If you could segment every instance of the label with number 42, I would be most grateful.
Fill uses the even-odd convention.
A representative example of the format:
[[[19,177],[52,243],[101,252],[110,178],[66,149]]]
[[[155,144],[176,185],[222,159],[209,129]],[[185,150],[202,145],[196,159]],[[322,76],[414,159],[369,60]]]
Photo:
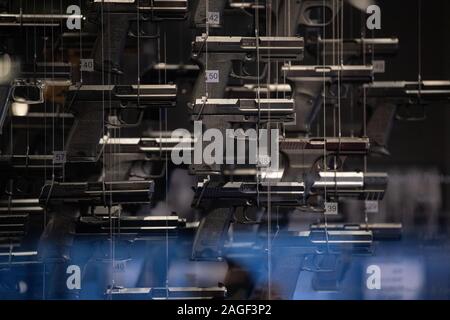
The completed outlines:
[[[207,23],[210,25],[220,25],[220,13],[218,12],[208,12],[207,19]]]

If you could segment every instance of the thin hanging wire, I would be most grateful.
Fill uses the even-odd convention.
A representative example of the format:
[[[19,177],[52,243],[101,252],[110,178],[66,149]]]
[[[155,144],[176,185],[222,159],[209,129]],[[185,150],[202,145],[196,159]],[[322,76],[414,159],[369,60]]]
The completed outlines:
[[[44,154],[47,154],[47,105],[48,104],[44,103]],[[43,298],[45,301],[46,297],[46,261],[44,261],[43,270]],[[46,54],[46,30],[47,29],[43,28],[43,35],[44,47],[43,45],[44,51],[44,55]],[[44,213],[44,228],[46,227],[47,223],[47,206],[45,206]],[[47,163],[44,163],[44,181],[48,180],[47,179]],[[46,11],[46,2],[44,1],[43,9],[45,13]],[[47,68],[44,68],[44,78],[46,78],[46,76]],[[46,63],[47,59],[48,58],[44,56],[45,61]]]
[[[419,82],[418,90],[419,102],[421,97],[422,79],[422,0],[418,0],[418,84]]]
[[[323,65],[323,84],[322,88],[323,100],[323,137],[325,141],[327,134],[326,131],[326,84],[326,76],[325,72],[326,60],[326,46],[324,46],[323,53],[322,61]],[[324,212],[324,216],[325,236],[327,252],[329,252],[328,222],[326,209]],[[326,143],[324,143],[323,154],[323,168],[326,175],[327,172],[327,154]],[[325,0],[323,0],[322,6],[323,6],[322,10],[323,20],[325,20],[326,14],[326,4]],[[325,44],[326,36],[326,28],[327,27],[323,26],[322,32],[322,36]],[[324,198],[327,202],[327,184],[325,184],[324,189]],[[335,56],[334,42],[333,43],[333,61]],[[334,35],[334,20],[332,25],[333,31]],[[333,7],[334,5],[334,0],[333,1]]]
[[[166,298],[169,298],[169,241],[168,220],[166,216],[166,229],[165,233],[166,241],[166,250],[165,254],[166,264]],[[165,168],[165,195],[166,205],[168,208],[169,179],[168,172],[168,158],[166,155],[164,164]],[[164,32],[163,53],[164,51],[164,65],[168,64],[167,63],[167,43],[166,32]],[[164,129],[166,133],[168,130],[168,117],[167,108],[164,108]],[[167,73],[164,69],[164,84],[167,84]]]
[[[367,138],[367,93],[366,88],[367,87],[363,86],[363,136]],[[366,46],[364,45],[366,37],[365,20],[365,15],[361,12],[362,45],[363,51],[363,65],[367,65],[367,57]],[[367,230],[369,227],[369,220],[367,211],[364,205],[364,223]],[[366,153],[363,158],[364,164],[364,174],[366,174],[368,169],[368,158]],[[373,64],[373,57],[372,59],[372,66]],[[373,37],[373,32],[372,35]]]

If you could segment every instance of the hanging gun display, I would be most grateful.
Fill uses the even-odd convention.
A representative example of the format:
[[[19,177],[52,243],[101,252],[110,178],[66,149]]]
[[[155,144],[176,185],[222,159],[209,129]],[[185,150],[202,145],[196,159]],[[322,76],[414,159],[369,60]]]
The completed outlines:
[[[216,260],[222,258],[222,249],[229,226],[232,221],[234,212],[238,208],[242,208],[254,206],[261,207],[282,207],[295,208],[307,206],[309,198],[321,195],[328,190],[328,197],[336,199],[340,197],[354,197],[364,199],[373,199],[382,200],[387,184],[387,174],[369,173],[365,174],[354,172],[320,172],[317,177],[310,177],[303,182],[250,183],[242,182],[230,182],[218,185],[207,180],[198,184],[194,204],[203,206],[208,213],[201,222],[197,231],[192,253],[192,259]]]
[[[87,162],[92,161],[96,161],[101,153],[100,146],[100,139],[107,134],[105,127],[117,127],[138,126],[146,109],[153,108],[157,109],[171,107],[175,107],[177,89],[175,85],[84,85],[80,86],[71,86],[68,91],[66,100],[70,111],[75,114],[75,121],[68,138],[66,146],[67,157],[68,161]],[[130,117],[128,121],[132,122],[127,122],[127,115]]]
[[[187,10],[187,0],[176,1],[164,0],[138,0],[132,1],[122,0],[94,0],[92,4],[92,9],[95,13],[95,19],[101,25],[98,31],[97,39],[94,45],[93,52],[94,66],[97,70],[117,74],[123,74],[121,66],[121,62],[126,43],[127,38],[130,34],[135,37],[144,37],[144,36],[137,33],[141,30],[140,24],[155,24],[167,20],[184,20]],[[144,35],[146,37],[152,39],[158,35]]]
[[[299,37],[243,37],[221,36],[209,36],[204,35],[196,37],[192,45],[193,59],[200,67],[200,76],[198,77],[194,87],[192,96],[194,100],[199,99],[208,93],[208,98],[223,98],[230,77],[238,77],[242,78],[255,79],[255,76],[236,74],[233,68],[234,61],[243,63],[253,61],[253,62],[278,61],[297,61],[302,60],[303,56],[304,44],[303,38]],[[208,70],[213,70],[218,72],[205,74]],[[206,79],[209,77],[220,77],[217,79]]]
[[[363,86],[368,105],[372,107],[374,111],[367,125],[367,133],[374,145],[374,151],[383,155],[389,155],[387,147],[395,118],[402,120],[423,120],[426,115],[425,107],[431,104],[435,104],[448,103],[450,99],[450,81],[434,80],[428,81],[423,81],[419,82],[395,81],[377,81]]]
[[[430,41],[434,20],[444,27],[447,5],[422,4],[406,31],[387,21],[398,14],[392,10],[399,5],[387,1],[323,0],[91,0],[69,1],[0,0],[0,297],[10,299],[140,299],[151,300],[206,299],[308,299],[441,298],[448,291],[441,280],[448,264],[430,245],[444,249],[448,236],[446,190],[448,167],[445,120],[450,99],[450,82],[444,66],[448,56],[443,32],[441,42]],[[382,286],[378,289],[375,273],[369,272],[374,265],[382,270]],[[420,280],[400,287],[404,275]],[[394,137],[387,148],[394,120],[403,120],[393,132]],[[434,19],[423,16],[438,7]],[[442,263],[435,270],[434,261]]]

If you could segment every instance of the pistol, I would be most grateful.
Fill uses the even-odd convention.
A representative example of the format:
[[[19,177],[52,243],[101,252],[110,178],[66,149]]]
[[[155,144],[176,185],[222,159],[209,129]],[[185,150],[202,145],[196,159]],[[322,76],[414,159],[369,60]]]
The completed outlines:
[[[345,39],[341,40],[337,39],[322,39],[320,36],[317,40],[309,42],[307,49],[313,52],[319,52],[320,56],[325,57],[325,63],[328,64],[332,63],[333,59],[333,53],[335,56],[336,48],[339,48],[340,52],[340,56],[345,66],[346,64],[363,63],[365,59],[370,62],[372,58],[379,59],[377,58],[391,57],[396,55],[399,49],[399,39],[395,37],[387,38],[363,38]]]
[[[295,209],[306,206],[309,198],[321,196],[326,192],[328,199],[336,200],[340,198],[354,198],[362,200],[371,199],[383,199],[387,185],[387,173],[337,172],[320,172],[312,177],[308,177],[301,181],[289,182],[219,182],[206,179],[198,183],[195,191],[194,204],[201,207],[206,214],[201,221],[195,237],[191,258],[195,260],[221,260],[223,253],[223,246],[229,227],[232,222],[235,211],[239,208],[247,208],[252,206],[263,207],[268,206],[270,198],[270,206]]]
[[[296,138],[286,138],[280,139],[279,148],[284,164],[284,168],[282,176],[282,181],[299,181],[304,175],[312,170],[316,170],[321,166],[326,165],[330,170],[341,169],[340,165],[346,157],[353,156],[363,156],[368,154],[370,149],[370,141],[368,138],[348,137],[305,138],[300,137]],[[326,157],[329,163],[323,163]]]
[[[107,131],[105,125],[110,128],[116,128],[134,126],[138,126],[142,119],[144,110],[151,108],[167,108],[175,106],[177,89],[175,85],[79,85],[70,87],[66,95],[66,108],[75,115],[75,120],[68,137],[66,148],[67,162],[96,162],[103,151],[100,140]]]
[[[31,1],[7,1],[9,4],[0,3],[0,28],[3,27],[57,27],[63,24],[66,19],[84,19],[83,14],[71,14],[61,13],[59,6],[55,7],[47,6],[41,3],[31,3]],[[64,1],[68,6],[67,1]]]
[[[82,206],[102,206],[106,207],[119,204],[150,203],[154,190],[154,181],[125,181],[103,182],[54,182],[43,185],[39,198],[39,204],[44,207],[53,205],[66,204],[74,204]]]
[[[242,79],[255,79],[255,76],[237,74],[233,69],[233,62],[256,62],[259,56],[260,62],[279,61],[300,61],[303,57],[304,45],[303,38],[299,37],[260,37],[206,36],[205,34],[197,37],[193,43],[193,49],[192,58],[200,66],[200,74],[194,86],[192,100],[199,99],[208,93],[207,98],[223,98],[230,77]],[[264,76],[264,70],[261,74]]]
[[[224,145],[225,147],[229,141],[233,143],[236,139],[238,143],[237,150],[239,151],[243,144],[245,149],[245,141],[255,142],[248,140],[262,138],[256,134],[259,128],[266,128],[270,129],[277,126],[281,127],[286,123],[290,123],[295,122],[294,104],[293,100],[285,99],[197,99],[195,104],[191,112],[191,120],[194,121],[194,131],[201,123],[201,131],[204,129],[216,129],[220,131],[227,141]],[[192,164],[190,167],[191,172],[195,174],[202,174],[217,173],[223,171],[224,167],[219,164]],[[199,141],[203,151],[206,144],[204,141]],[[194,138],[198,138],[202,132],[194,132]],[[256,152],[249,151],[250,156],[256,156]],[[242,154],[236,154],[238,159],[246,153]],[[243,136],[239,137],[241,132],[243,132]],[[226,154],[226,150],[224,150],[224,155]],[[269,138],[268,134],[265,138]]]
[[[377,154],[386,155],[390,155],[387,148],[394,121],[395,119],[412,121],[417,120],[423,120],[426,116],[425,107],[431,104],[448,103],[450,100],[450,81],[435,80],[418,82],[398,81],[389,82],[377,81],[363,86],[368,102],[368,105],[372,107],[373,112],[368,121],[367,128],[367,135],[373,142],[373,146],[372,151]],[[420,108],[419,114],[410,112],[415,109]]]
[[[94,0],[92,4],[92,9],[95,14],[96,18],[101,24],[93,50],[94,68],[99,71],[117,74],[123,74],[121,67],[121,59],[125,48],[127,37],[130,35],[135,37],[154,38],[158,36],[152,35],[145,35],[137,34],[137,30],[132,30],[132,25],[143,23],[150,24],[154,24],[166,20],[181,20],[185,19],[187,11],[187,0]]]

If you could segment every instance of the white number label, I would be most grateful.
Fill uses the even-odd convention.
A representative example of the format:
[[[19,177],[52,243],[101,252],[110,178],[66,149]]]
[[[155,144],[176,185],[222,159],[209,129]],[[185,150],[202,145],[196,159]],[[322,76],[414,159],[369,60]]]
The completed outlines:
[[[208,12],[207,17],[207,23],[211,25],[220,25],[220,13],[218,12]]]
[[[374,73],[385,73],[385,61],[383,60],[374,60],[373,63],[373,67]]]
[[[115,261],[114,266],[114,272],[117,273],[124,273],[126,270],[126,261]]]
[[[81,71],[92,72],[94,71],[94,63],[93,59],[81,59]]]
[[[66,152],[64,151],[54,151],[53,154],[53,163],[56,164],[64,164],[66,161]]]
[[[206,70],[205,74],[206,78],[206,83],[219,83],[219,70]]]
[[[369,200],[365,201],[365,212],[368,213],[378,213],[379,210],[378,201],[367,201]]]
[[[271,162],[270,156],[266,155],[259,155],[258,159],[257,160],[258,167],[265,168],[269,167]]]
[[[338,213],[338,203],[336,202],[325,202],[325,214],[330,215],[337,215]]]

